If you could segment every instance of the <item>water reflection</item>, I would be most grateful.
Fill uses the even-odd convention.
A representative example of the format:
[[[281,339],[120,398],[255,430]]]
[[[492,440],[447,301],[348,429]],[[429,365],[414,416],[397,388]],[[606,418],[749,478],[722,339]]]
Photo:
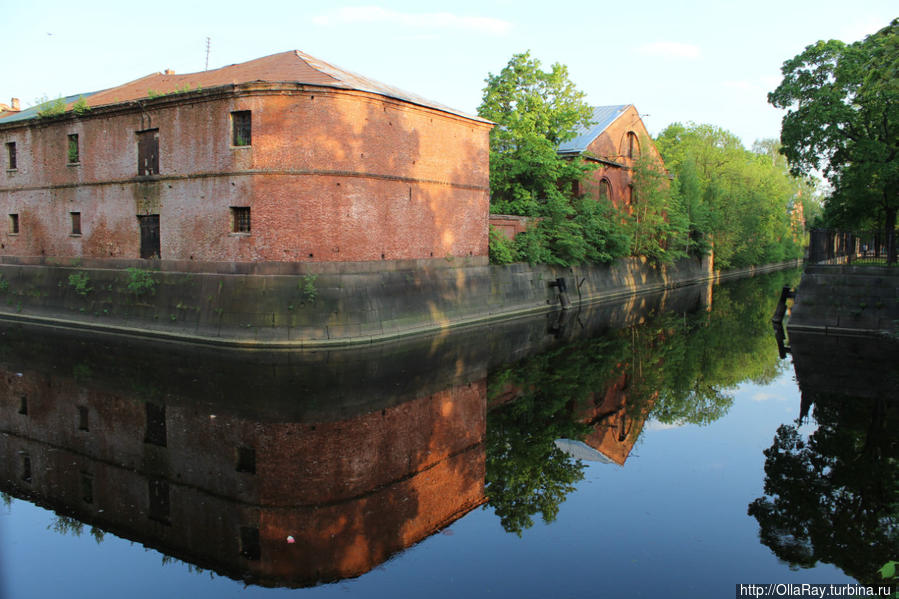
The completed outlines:
[[[770,380],[781,368],[767,325],[778,290],[792,273],[717,288],[697,287],[475,330],[351,351],[253,352],[194,348],[5,326],[0,329],[0,376],[7,383],[0,397],[0,489],[56,511],[58,532],[113,532],[205,569],[263,586],[303,586],[362,574],[487,501],[507,531],[522,534],[538,515],[551,522],[585,469],[561,440],[568,440],[613,463],[624,464],[632,453],[648,418],[669,424],[712,422],[727,412],[734,398],[727,392],[743,379]]]
[[[793,332],[790,338],[795,371],[801,392],[800,416],[794,424],[779,426],[771,447],[766,450],[764,496],[751,502],[748,512],[759,521],[761,541],[790,566],[808,568],[820,562],[835,564],[855,579],[871,584],[882,582],[877,570],[899,554],[899,434],[899,345],[895,341]],[[809,435],[802,425],[810,415],[817,426]]]

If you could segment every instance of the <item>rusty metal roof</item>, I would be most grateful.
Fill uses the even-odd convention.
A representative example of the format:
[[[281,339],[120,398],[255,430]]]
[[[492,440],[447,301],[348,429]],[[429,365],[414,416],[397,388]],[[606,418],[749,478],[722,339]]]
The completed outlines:
[[[342,69],[299,51],[288,51],[212,70],[180,75],[168,72],[152,74],[116,87],[89,94],[78,94],[64,99],[69,106],[81,96],[90,108],[170,94],[251,82],[295,83],[368,92],[453,114],[481,122],[490,123],[483,119],[448,107],[417,95]],[[18,121],[37,116],[33,107],[9,117],[0,118],[0,122]]]

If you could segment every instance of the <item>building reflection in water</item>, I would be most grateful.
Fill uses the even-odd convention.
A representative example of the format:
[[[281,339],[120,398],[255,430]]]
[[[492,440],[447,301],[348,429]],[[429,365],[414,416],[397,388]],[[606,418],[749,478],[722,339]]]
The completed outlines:
[[[0,490],[221,575],[265,586],[303,586],[361,575],[484,503],[488,372],[504,364],[590,336],[639,323],[658,310],[701,311],[709,307],[710,287],[694,287],[574,312],[558,313],[488,328],[354,350],[291,352],[254,352],[182,346],[6,325],[1,326],[0,375],[5,382],[0,402]],[[647,414],[633,418],[626,405],[630,375],[621,373],[593,392],[578,417],[592,429],[584,441],[623,465]],[[515,389],[509,389],[505,401],[515,401]]]

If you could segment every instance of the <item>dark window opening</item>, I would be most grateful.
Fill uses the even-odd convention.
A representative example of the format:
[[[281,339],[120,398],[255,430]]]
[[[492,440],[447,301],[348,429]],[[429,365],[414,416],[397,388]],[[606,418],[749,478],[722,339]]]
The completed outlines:
[[[627,157],[632,159],[639,157],[639,145],[636,134],[630,131],[627,136]]]
[[[600,182],[599,191],[599,195],[600,199],[611,201],[611,187],[610,183],[608,179],[602,179]]]
[[[247,146],[251,145],[251,111],[236,111],[231,113],[232,131],[232,146]]]
[[[256,470],[256,454],[254,448],[242,446],[237,448],[237,461],[236,470],[239,472],[243,472],[255,474]]]
[[[259,540],[259,532],[258,528],[252,527],[240,527],[240,555],[249,560],[259,560],[261,556],[261,550]]]
[[[28,405],[27,396],[22,396],[20,399],[20,403],[18,413],[22,415],[28,415]]]
[[[69,134],[68,137],[67,159],[69,164],[80,163],[79,150],[79,138],[78,134]]]
[[[8,170],[17,170],[16,142],[7,142],[6,145],[8,157]]]
[[[147,443],[164,447],[166,446],[166,425],[165,406],[161,406],[151,403],[146,403],[146,417],[147,423],[145,441]]]
[[[148,518],[165,523],[169,523],[170,513],[170,491],[168,481],[159,479],[152,479],[148,481],[148,491],[149,505]]]
[[[89,431],[89,412],[87,406],[78,406],[78,429],[82,431]]]
[[[158,214],[156,215],[146,215],[138,216],[140,228],[140,257],[144,259],[160,258],[161,253],[160,228],[160,219]]]
[[[71,222],[71,235],[81,235],[81,212],[70,212]]]
[[[250,233],[251,228],[250,213],[250,207],[231,207],[231,214],[232,218],[231,229],[232,233]]]
[[[29,483],[32,482],[31,460],[29,455],[23,453],[22,460],[22,480]]]
[[[80,485],[81,493],[81,497],[84,502],[89,504],[93,503],[93,477],[87,473],[81,473]]]
[[[9,230],[10,234],[19,234],[19,214],[9,214]]]
[[[137,132],[138,142],[138,176],[144,176],[154,175],[159,173],[159,133],[158,129],[151,129]]]

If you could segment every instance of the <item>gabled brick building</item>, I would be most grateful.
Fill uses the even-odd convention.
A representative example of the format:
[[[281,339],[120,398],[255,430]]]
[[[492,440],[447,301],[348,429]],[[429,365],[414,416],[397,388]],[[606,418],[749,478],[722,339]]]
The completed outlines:
[[[662,160],[634,105],[595,106],[592,119],[596,123],[589,128],[580,130],[575,138],[560,145],[558,150],[561,155],[596,163],[597,167],[587,179],[580,181],[575,190],[577,196],[588,196],[596,199],[605,198],[621,209],[627,209],[633,198],[633,168],[639,158],[646,153],[662,167]]]
[[[17,257],[138,258],[208,262],[333,262],[487,256],[489,122],[343,70],[296,50],[214,70],[190,74],[158,73],[103,91],[66,97],[64,114],[38,107],[0,114],[0,255]]]

